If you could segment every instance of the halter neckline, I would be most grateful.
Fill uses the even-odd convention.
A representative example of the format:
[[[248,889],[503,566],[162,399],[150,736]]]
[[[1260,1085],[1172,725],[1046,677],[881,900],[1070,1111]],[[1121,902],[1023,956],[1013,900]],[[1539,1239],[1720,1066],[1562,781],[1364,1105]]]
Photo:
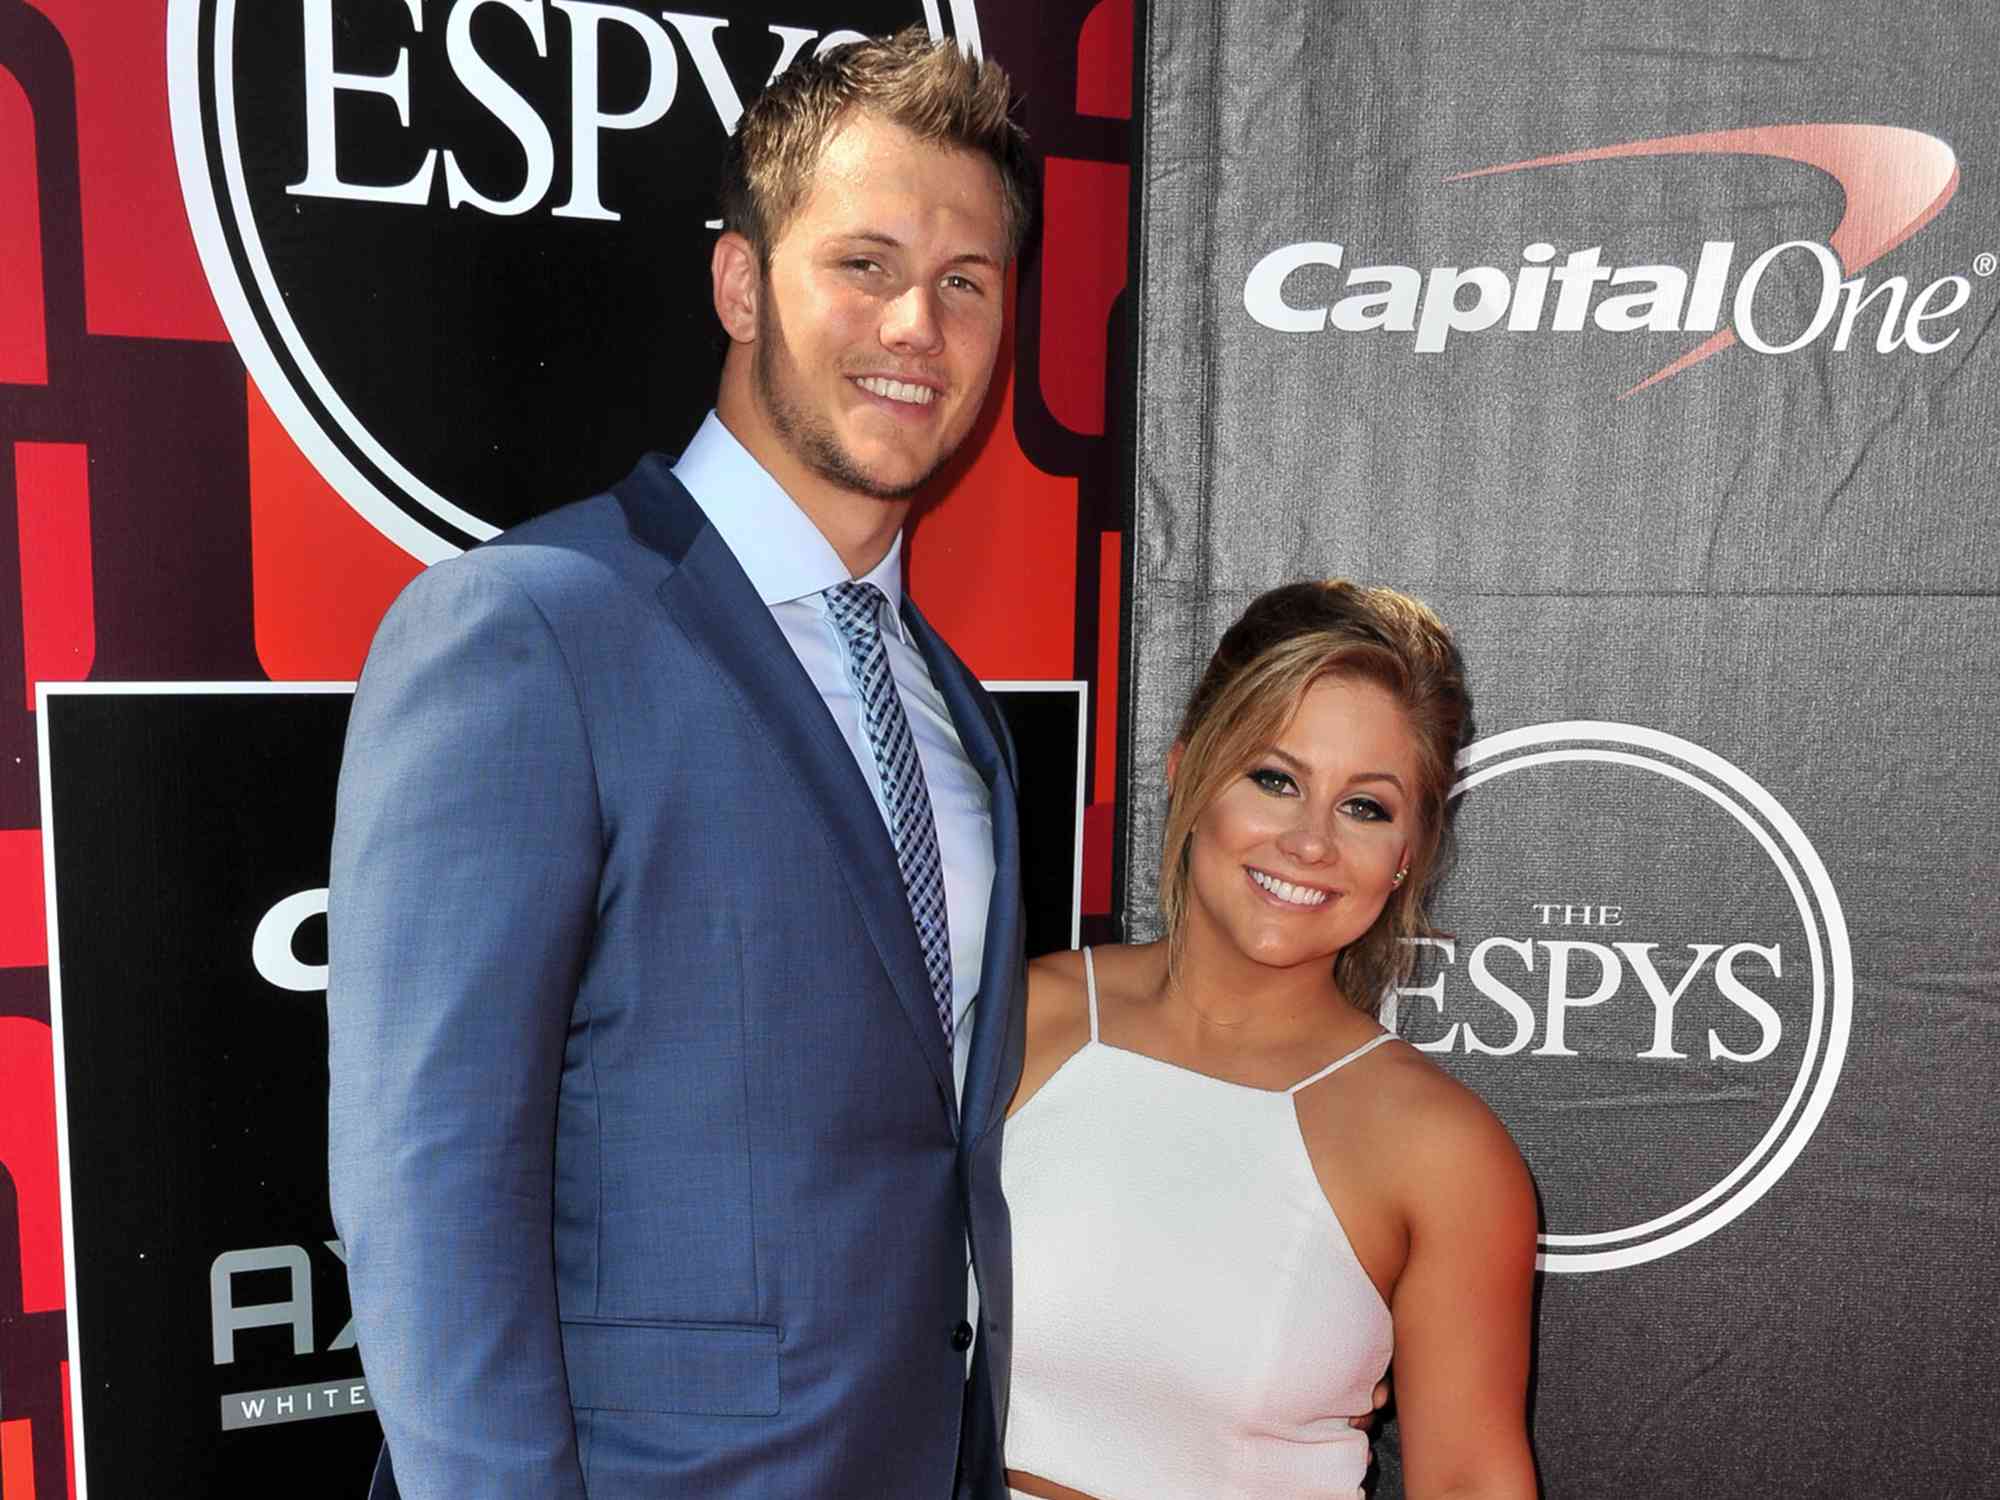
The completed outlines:
[[[1128,1048],[1104,1042],[1100,1034],[1097,990],[1092,949],[1086,945],[1082,950],[1086,981],[1090,1043],[1111,1051],[1138,1058],[1189,1076],[1202,1078],[1224,1086],[1276,1097],[1288,1097],[1322,1080],[1395,1038],[1395,1033],[1385,1030],[1288,1087],[1275,1089],[1240,1083]]]

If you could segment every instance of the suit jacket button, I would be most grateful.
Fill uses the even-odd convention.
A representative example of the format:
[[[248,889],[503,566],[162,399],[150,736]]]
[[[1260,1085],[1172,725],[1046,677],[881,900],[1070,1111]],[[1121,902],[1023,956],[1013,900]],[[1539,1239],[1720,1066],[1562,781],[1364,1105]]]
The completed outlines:
[[[953,1350],[962,1353],[970,1348],[973,1342],[973,1330],[969,1322],[961,1320],[954,1327],[950,1336],[950,1345]]]

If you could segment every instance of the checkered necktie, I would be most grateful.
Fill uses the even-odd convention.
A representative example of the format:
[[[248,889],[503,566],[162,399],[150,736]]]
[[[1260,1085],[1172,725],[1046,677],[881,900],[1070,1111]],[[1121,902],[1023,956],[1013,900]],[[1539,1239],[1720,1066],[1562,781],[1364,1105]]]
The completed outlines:
[[[845,643],[862,705],[864,721],[886,803],[898,862],[919,937],[939,1019],[948,1048],[954,1039],[954,1022],[948,924],[941,858],[931,804],[916,746],[881,639],[878,611],[887,598],[873,583],[849,581],[825,590],[829,611]]]

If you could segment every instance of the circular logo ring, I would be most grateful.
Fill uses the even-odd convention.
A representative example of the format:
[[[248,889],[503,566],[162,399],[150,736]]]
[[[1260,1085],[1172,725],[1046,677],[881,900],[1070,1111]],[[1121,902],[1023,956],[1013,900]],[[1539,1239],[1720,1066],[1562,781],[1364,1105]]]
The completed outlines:
[[[1544,1233],[1538,1264],[1549,1272],[1588,1272],[1635,1265],[1664,1257],[1713,1234],[1750,1208],[1783,1176],[1808,1143],[1836,1088],[1851,1029],[1853,998],[1852,958],[1844,915],[1827,870],[1806,836],[1776,798],[1738,767],[1690,741],[1642,726],[1600,721],[1565,721],[1514,729],[1476,742],[1457,757],[1461,774],[1450,797],[1529,766],[1595,761],[1641,769],[1687,786],[1729,813],[1755,838],[1777,869],[1799,912],[1812,960],[1812,1010],[1806,1045],[1796,1078],[1776,1119],[1751,1151],[1715,1185],[1668,1213],[1620,1229],[1584,1234]]]
[[[496,535],[504,526],[471,510],[468,496],[450,496],[418,476],[411,461],[344,393],[290,307],[290,295],[261,233],[243,148],[258,136],[254,122],[239,122],[236,65],[239,15],[257,16],[255,0],[168,0],[167,38],[170,117],[177,168],[195,245],[218,309],[256,389],[303,455],[349,506],[398,547],[422,563],[436,562]],[[984,55],[975,0],[920,0],[923,20],[933,38],[949,37],[972,56]],[[407,0],[412,18],[420,14],[417,0]],[[407,92],[400,103],[407,126]]]

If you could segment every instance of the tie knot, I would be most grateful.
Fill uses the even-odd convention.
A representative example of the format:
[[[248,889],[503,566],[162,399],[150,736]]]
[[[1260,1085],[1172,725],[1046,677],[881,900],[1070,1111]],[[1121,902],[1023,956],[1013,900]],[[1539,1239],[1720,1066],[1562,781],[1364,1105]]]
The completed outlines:
[[[843,636],[851,640],[863,639],[879,633],[879,611],[887,596],[875,585],[868,582],[851,580],[834,586],[824,591],[830,614]]]

